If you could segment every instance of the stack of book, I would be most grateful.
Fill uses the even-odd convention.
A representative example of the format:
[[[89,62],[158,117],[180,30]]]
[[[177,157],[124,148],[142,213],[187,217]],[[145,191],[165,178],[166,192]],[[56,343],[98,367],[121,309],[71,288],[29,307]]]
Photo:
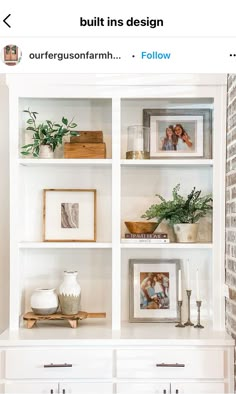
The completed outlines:
[[[122,239],[122,242],[129,243],[169,243],[170,241],[167,233],[154,233],[150,234],[146,233],[135,234],[131,233],[126,233],[125,236],[126,237]]]

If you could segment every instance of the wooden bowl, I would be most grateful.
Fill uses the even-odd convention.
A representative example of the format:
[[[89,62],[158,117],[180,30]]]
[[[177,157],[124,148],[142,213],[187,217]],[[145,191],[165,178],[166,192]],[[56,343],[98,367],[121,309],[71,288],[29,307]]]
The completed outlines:
[[[150,234],[154,232],[157,227],[157,223],[153,222],[125,222],[125,224],[128,229],[130,233],[134,234],[138,234],[143,233]]]

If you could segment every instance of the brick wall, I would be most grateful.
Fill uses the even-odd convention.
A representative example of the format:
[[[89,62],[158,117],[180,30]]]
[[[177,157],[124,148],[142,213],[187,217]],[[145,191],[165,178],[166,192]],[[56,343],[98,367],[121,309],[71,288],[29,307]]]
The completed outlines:
[[[226,258],[225,262],[226,268],[226,282],[229,287],[229,297],[226,301],[226,329],[236,341],[236,74],[230,74],[228,77],[228,89],[227,127],[227,152],[226,175]],[[235,366],[235,373],[236,371],[236,364]]]

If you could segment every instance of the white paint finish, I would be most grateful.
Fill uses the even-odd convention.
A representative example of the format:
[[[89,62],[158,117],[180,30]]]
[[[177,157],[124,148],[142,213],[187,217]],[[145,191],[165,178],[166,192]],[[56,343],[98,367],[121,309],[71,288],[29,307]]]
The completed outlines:
[[[60,124],[63,116],[69,120],[74,119],[74,121],[77,125],[76,130],[102,130],[105,144],[106,142],[107,158],[111,158],[111,109],[111,99],[96,99],[90,98],[84,99],[56,98],[32,98],[33,96],[29,98],[21,98],[19,104],[19,120],[20,142],[20,146],[29,142],[32,135],[31,131],[25,132],[26,124],[26,120],[30,117],[21,111],[29,109],[38,112],[36,123],[39,124],[47,119]],[[55,150],[54,157],[57,158],[63,158],[63,150],[61,146]],[[49,89],[47,97],[54,97],[54,93]],[[69,137],[66,138],[68,141]]]
[[[60,383],[60,392],[63,393],[63,389],[65,390],[65,394],[77,394],[81,393],[92,394],[111,394],[114,392],[113,389],[113,385],[110,383],[103,383],[98,382],[94,383]]]
[[[106,312],[107,316],[106,319],[102,319],[102,324],[105,324],[106,320],[111,320],[112,302],[112,283],[111,279],[112,275],[111,254],[111,250],[107,249],[60,249],[59,253],[53,249],[31,249],[27,250],[21,250],[20,255],[20,264],[22,271],[22,276],[20,292],[21,298],[21,307],[19,314],[26,312],[31,310],[30,305],[30,297],[35,288],[54,288],[58,289],[63,279],[63,273],[65,270],[74,271],[78,271],[78,281],[81,287],[81,310],[89,312]],[[67,322],[64,322],[64,326],[68,326]],[[45,323],[40,324],[43,327]]]
[[[83,167],[86,166],[90,167],[99,166],[103,167],[104,166],[110,166],[112,163],[112,159],[62,159],[64,158],[58,159],[49,159],[51,160],[45,159],[40,159],[34,158],[30,159],[27,158],[23,159],[19,159],[18,163],[21,165],[26,166],[38,166],[43,168],[46,167],[54,167],[58,166],[62,167],[67,166],[77,166],[79,165]]]
[[[190,378],[201,379],[205,378],[212,379],[224,379],[224,354],[223,350],[205,350],[194,349],[194,353],[192,349],[177,349],[174,352],[172,348],[164,348],[162,349],[156,348],[150,349],[151,348],[143,350],[117,350],[117,377],[124,379],[130,378],[167,379],[183,379]],[[157,364],[183,364],[185,367],[158,367]]]
[[[199,269],[199,275],[201,279],[201,286],[202,302],[201,315],[203,320],[211,321],[212,317],[212,301],[211,294],[212,290],[211,277],[212,262],[211,249],[203,249],[199,248],[195,249],[184,248],[152,248],[148,247],[146,248],[122,248],[122,289],[121,298],[122,306],[121,317],[124,322],[129,320],[129,305],[127,301],[129,298],[129,260],[132,258],[148,260],[146,259],[176,259],[180,260],[180,266],[182,271],[183,285],[183,294],[185,294],[187,277],[187,261],[189,258],[189,267],[190,283],[192,291],[191,302],[191,316],[196,324],[197,313],[196,302],[196,270]],[[187,297],[184,296],[183,300],[182,315],[185,322],[187,319]],[[158,323],[158,332],[162,330]],[[173,333],[174,337],[179,334],[177,332]]]
[[[201,394],[220,394],[224,393],[224,383],[212,382],[196,383],[198,382],[190,383],[159,383],[161,382],[150,383],[149,381],[145,383],[117,383],[117,394],[134,394],[138,393],[147,394],[163,394],[165,389],[167,394]]]
[[[9,316],[9,302],[7,298],[9,293],[9,220],[9,177],[5,175],[9,173],[9,135],[8,131],[9,127],[8,120],[8,115],[9,111],[8,104],[8,88],[4,85],[5,79],[2,74],[0,77],[0,120],[1,118],[0,127],[1,140],[0,149],[0,179],[1,183],[0,204],[0,215],[1,219],[0,224],[0,308],[1,312],[0,325],[0,331],[7,328]]]
[[[211,159],[190,159],[192,160],[186,159],[171,159],[165,160],[167,159],[163,159],[135,160],[126,160],[124,159],[120,161],[121,165],[125,167],[134,166],[134,167],[147,166],[147,167],[151,166],[160,167],[158,166],[165,167],[173,166],[176,167],[183,167],[190,166],[190,167],[194,166],[198,167],[205,166],[212,166],[213,164],[213,160]]]
[[[167,108],[178,109],[209,108],[213,108],[213,102],[209,91],[209,96],[205,97],[204,90],[199,87],[196,87],[196,95],[193,96],[193,91],[190,87],[176,86],[174,90],[170,87],[164,89],[160,86],[155,88],[155,97],[150,93],[150,97],[146,96],[144,91],[142,96],[135,94],[134,88],[129,88],[129,98],[125,99],[122,99],[121,106],[121,121],[122,125],[121,130],[122,145],[121,158],[125,160],[127,148],[127,130],[129,125],[143,124],[143,109],[161,109]],[[197,95],[199,91],[199,97],[203,97],[200,100]],[[174,159],[170,157],[171,162]],[[131,96],[133,90],[134,95]],[[137,96],[137,98],[133,97]]]
[[[80,242],[75,242],[71,243],[61,242],[60,243],[56,242],[44,243],[46,242],[19,242],[18,247],[21,249],[101,249],[107,249],[112,247],[112,243],[104,242],[89,243],[85,242],[86,243]]]
[[[143,221],[141,217],[151,205],[160,203],[159,197],[155,197],[157,193],[167,199],[171,198],[173,188],[180,182],[180,194],[185,195],[190,193],[194,186],[199,190],[202,190],[202,195],[211,193],[212,187],[212,169],[208,167],[181,168],[179,167],[161,167],[122,167],[121,200],[121,233],[123,238],[127,229],[124,223],[126,221]],[[212,234],[211,218],[210,216],[200,221],[199,229],[198,242],[211,242]],[[170,227],[163,224],[158,227],[157,231],[167,231],[170,239],[173,243],[175,239],[174,235]]]
[[[11,383],[5,384],[5,388],[4,393],[9,394],[50,394],[53,389],[53,394],[57,394],[62,393],[63,388],[65,390],[65,394],[76,394],[80,393],[93,394],[113,394],[113,388],[112,384],[108,383],[102,383],[98,382],[94,383],[61,383],[63,382],[57,383],[53,382],[45,383],[47,382],[42,383],[42,382],[21,383]]]
[[[65,74],[56,73],[52,74],[25,74],[23,79],[19,79],[19,74],[2,74],[5,82],[13,86],[18,86],[24,89],[29,86],[40,86],[45,83],[46,78],[48,87],[56,86],[69,87],[77,85],[84,86],[107,86],[111,85],[116,86],[137,86],[135,85],[144,86],[154,86],[158,85],[165,86],[183,86],[188,85],[192,86],[197,85],[205,86],[218,85],[227,85],[227,74],[207,73],[195,74],[189,73],[185,74],[181,73],[176,74],[172,73],[170,74],[156,73],[140,74],[136,73],[128,74],[116,74],[112,73],[106,74],[98,73],[100,74]]]
[[[30,330],[23,328],[12,331],[6,330],[1,336],[1,345],[4,347],[18,347],[22,346],[26,347],[30,346],[46,348],[50,345],[61,347],[76,346],[89,347],[104,346],[132,348],[135,347],[139,348],[144,346],[147,348],[154,345],[163,348],[167,342],[169,346],[187,347],[189,346],[202,348],[203,347],[218,347],[233,351],[234,341],[225,331],[212,331],[212,325],[205,323],[205,330],[197,330],[190,327],[183,330],[177,330],[173,324],[165,323],[160,324],[152,323],[144,324],[123,322],[120,330],[111,331],[111,323],[104,319],[88,319],[82,321],[77,330],[69,330],[67,326],[59,324],[55,325],[48,325],[42,324],[39,329]],[[227,370],[234,365],[229,363],[232,358],[232,352],[229,356],[227,363]]]
[[[59,394],[58,389],[58,384],[54,382],[43,382],[45,383],[40,382],[34,383],[21,383],[17,382],[17,383],[12,382],[4,385],[4,393],[7,394],[47,394],[51,393],[54,394]]]
[[[171,392],[171,386],[169,382],[163,383],[164,382],[159,382],[151,383],[148,381],[144,383],[120,383],[120,381],[117,385],[116,393],[119,394],[134,394],[138,393],[143,394],[170,394]]]
[[[121,174],[120,161],[120,151],[121,147],[120,142],[120,129],[121,125],[120,114],[120,97],[114,97],[113,102],[113,110],[112,114],[113,124],[113,132],[112,136],[113,140],[113,148],[112,155],[113,159],[112,172],[112,328],[117,331],[120,327],[121,311],[121,283],[121,273],[120,256],[121,258],[120,239],[121,237],[119,224],[120,220],[121,199],[120,192]]]
[[[67,348],[48,348],[46,352],[42,349],[35,349],[31,348],[26,351],[23,349],[8,349],[6,352],[6,371],[5,375],[6,379],[26,379],[30,377],[37,379],[61,379],[63,375],[64,379],[72,378],[81,379],[112,378],[112,351],[104,348],[93,349]],[[57,364],[72,364],[72,367],[61,367],[45,368],[44,365]]]
[[[191,383],[182,382],[178,383],[171,383],[171,392],[174,394],[221,394],[227,392],[227,393],[231,393],[231,391],[227,391],[226,385],[222,382],[216,382],[212,381],[214,382],[207,382],[201,383],[197,382]]]
[[[40,242],[44,239],[42,238],[43,212],[43,189],[47,188],[60,189],[97,189],[97,214],[96,218],[97,228],[97,242],[111,242],[111,168],[105,167],[101,170],[98,166],[91,168],[86,167],[81,169],[76,166],[70,167],[59,167],[48,169],[43,169],[39,167],[28,167],[20,166],[20,175],[24,188],[19,196],[22,205],[19,214],[21,218],[21,226],[20,241],[35,242]]]
[[[11,224],[13,229],[20,229],[19,234],[12,234],[11,327],[18,328],[18,311],[24,309],[17,306],[23,294],[19,279],[24,283],[24,270],[19,274],[23,254],[18,258],[18,249],[25,249],[26,255],[30,250],[44,248],[41,243],[41,207],[40,190],[45,187],[87,186],[101,187],[102,192],[100,201],[98,223],[98,237],[99,247],[112,244],[112,270],[110,274],[112,292],[113,330],[120,329],[120,314],[127,321],[128,298],[126,292],[128,280],[127,271],[129,257],[179,257],[182,261],[188,256],[193,263],[191,273],[194,287],[194,274],[197,264],[200,266],[205,297],[202,308],[203,317],[210,321],[214,321],[214,327],[224,328],[224,319],[221,313],[223,296],[223,290],[219,296],[221,301],[212,308],[214,295],[222,288],[223,276],[214,273],[223,269],[222,261],[213,258],[211,250],[211,221],[203,221],[199,240],[203,242],[207,233],[209,244],[182,247],[172,244],[169,248],[125,247],[120,242],[120,225],[129,215],[139,217],[152,202],[156,192],[166,195],[178,181],[185,185],[182,192],[187,193],[191,185],[189,179],[193,180],[193,184],[202,189],[204,193],[211,192],[218,183],[218,174],[215,170],[216,158],[202,161],[195,159],[189,163],[181,159],[177,164],[172,160],[144,163],[126,163],[120,158],[125,156],[126,144],[126,129],[130,123],[142,122],[142,112],[143,108],[192,108],[215,108],[215,124],[214,132],[221,133],[219,125],[224,117],[225,105],[221,98],[225,96],[226,75],[158,75],[142,75],[127,76],[117,75],[85,77],[82,83],[81,76],[64,76],[60,79],[56,76],[43,76],[33,82],[31,76],[27,76],[24,84],[15,76],[9,77],[11,93],[10,99],[11,107],[11,132],[14,137],[11,147],[11,164],[12,194],[11,205],[12,217]],[[42,162],[24,161],[18,159],[18,125],[17,114],[20,118],[20,129],[23,125],[21,111],[27,105],[36,105],[41,117],[59,117],[63,115],[71,116],[76,112],[79,124],[86,127],[97,126],[105,127],[107,136],[111,137],[113,132],[111,161],[87,162],[81,166],[81,161],[62,161]],[[222,206],[222,195],[213,193],[217,206]],[[63,248],[52,245],[57,260]],[[22,213],[17,217],[16,205],[20,204]],[[92,261],[86,257],[86,262],[92,271]],[[192,309],[195,314],[195,301],[193,292]],[[19,178],[24,181],[21,186],[16,183]],[[215,148],[218,153],[217,139],[214,139]],[[214,243],[213,247],[220,244],[218,238]],[[222,254],[222,243],[218,250]],[[18,110],[18,98],[20,98],[20,107]],[[71,250],[65,244],[65,250]],[[22,305],[26,306],[23,297]],[[122,234],[125,230],[123,223]],[[27,249],[28,244],[33,246]]]
[[[212,283],[217,284],[218,282],[218,286],[213,286],[213,310],[218,312],[213,314],[213,324],[216,329],[222,330],[225,326],[225,300],[222,286],[225,281],[225,210],[221,208],[225,206],[225,174],[226,152],[226,105],[227,91],[225,87],[218,87],[216,92],[214,105],[215,107],[213,124],[214,130],[213,159],[214,159],[213,176],[214,181],[213,184],[213,242],[214,246],[213,251],[213,259],[214,263],[212,267]],[[221,284],[221,291],[219,291],[219,284]]]

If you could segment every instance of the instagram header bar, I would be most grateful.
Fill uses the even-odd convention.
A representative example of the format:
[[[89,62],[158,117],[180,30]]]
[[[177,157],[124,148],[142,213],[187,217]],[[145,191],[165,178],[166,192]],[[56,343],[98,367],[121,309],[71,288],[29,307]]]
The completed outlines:
[[[109,38],[59,38],[25,38],[9,37],[1,40],[1,53],[0,72],[5,73],[92,73],[96,72],[103,73],[209,73],[236,72],[236,40],[232,38],[149,38]]]

